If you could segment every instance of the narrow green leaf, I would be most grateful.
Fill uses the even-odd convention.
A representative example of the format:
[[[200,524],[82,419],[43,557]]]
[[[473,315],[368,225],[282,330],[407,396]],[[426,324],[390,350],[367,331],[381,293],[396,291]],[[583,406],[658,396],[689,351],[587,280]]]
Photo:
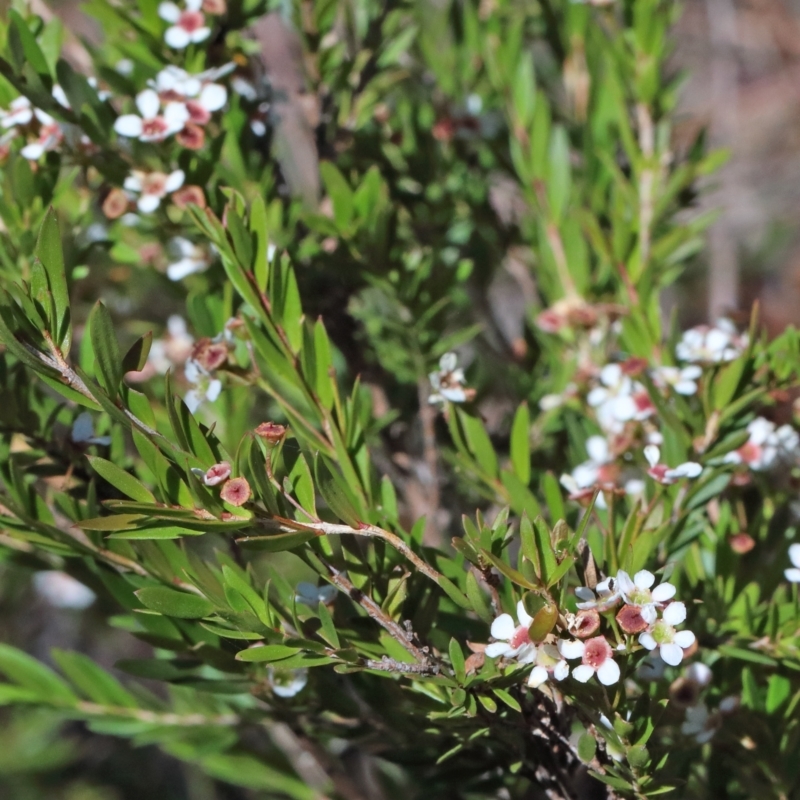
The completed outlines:
[[[145,367],[152,343],[153,337],[152,331],[149,331],[134,342],[122,360],[122,373],[135,372],[141,371]]]
[[[131,499],[139,502],[155,504],[156,498],[140,481],[111,462],[97,456],[86,456],[95,471],[109,483]]]
[[[456,679],[459,683],[463,684],[466,679],[466,673],[465,660],[461,646],[454,637],[450,639],[449,648],[449,653],[450,659],[455,675]]]
[[[510,447],[511,460],[516,475],[525,487],[529,484],[531,472],[530,461],[531,454],[530,447],[530,414],[527,402],[523,402],[519,407],[515,415],[511,430]]]
[[[137,598],[147,608],[168,616],[185,619],[199,619],[207,616],[213,611],[214,605],[203,597],[159,586],[152,586],[143,588],[135,592]]]
[[[330,611],[324,602],[320,601],[318,605],[318,612],[321,624],[321,634],[325,639],[334,649],[339,650],[341,646],[338,634]]]
[[[46,704],[73,706],[78,702],[78,698],[65,682],[54,672],[34,658],[7,644],[0,644],[0,671],[11,681],[23,688],[35,692],[40,702]]]
[[[51,332],[57,345],[61,348],[64,355],[68,354],[71,340],[69,296],[61,237],[55,210],[51,206],[46,214],[40,229],[34,254],[44,266],[55,306],[57,329]]]
[[[466,582],[466,593],[474,611],[484,622],[491,623],[493,616],[488,599],[478,583],[477,579],[472,571],[467,573]]]
[[[102,302],[98,301],[90,314],[89,320],[91,340],[96,362],[96,374],[99,381],[111,400],[115,400],[118,392],[123,373],[123,366],[114,329],[114,323],[108,310]]]
[[[54,649],[51,653],[54,660],[61,670],[80,692],[90,700],[101,704],[131,708],[137,708],[138,704],[135,698],[115,678],[100,667],[90,658],[80,653]]]
[[[274,645],[263,645],[254,647],[241,651],[236,655],[236,659],[240,661],[251,662],[273,662],[280,661],[295,655],[301,652],[300,648],[276,644]]]

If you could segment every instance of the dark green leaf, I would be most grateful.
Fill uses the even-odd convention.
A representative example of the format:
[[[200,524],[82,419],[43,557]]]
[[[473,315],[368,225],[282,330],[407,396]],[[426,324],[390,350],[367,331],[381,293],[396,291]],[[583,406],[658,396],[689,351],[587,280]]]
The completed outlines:
[[[171,589],[166,587],[153,586],[141,589],[135,592],[137,598],[147,608],[168,616],[185,619],[197,619],[208,616],[213,610],[213,604],[203,597]]]

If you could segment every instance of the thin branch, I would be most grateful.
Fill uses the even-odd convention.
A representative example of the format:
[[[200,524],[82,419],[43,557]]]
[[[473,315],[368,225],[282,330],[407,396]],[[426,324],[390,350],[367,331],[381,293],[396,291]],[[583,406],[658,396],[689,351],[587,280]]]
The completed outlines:
[[[362,664],[370,669],[403,674],[438,674],[439,670],[438,665],[420,664],[396,661],[384,655],[381,660],[367,659]]]
[[[180,714],[169,712],[157,712],[144,709],[105,705],[81,701],[74,706],[77,711],[90,716],[109,716],[122,717],[159,725],[192,727],[212,725],[229,727],[237,725],[241,722],[241,718],[234,714],[206,715],[198,713],[188,714]]]

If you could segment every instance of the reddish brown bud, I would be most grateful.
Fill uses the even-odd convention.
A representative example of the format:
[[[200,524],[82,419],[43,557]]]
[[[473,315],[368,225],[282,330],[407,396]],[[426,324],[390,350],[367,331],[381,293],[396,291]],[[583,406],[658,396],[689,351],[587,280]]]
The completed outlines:
[[[187,185],[172,194],[172,201],[178,208],[183,209],[190,205],[195,205],[201,208],[206,208],[206,199],[203,191],[201,187],[194,185]]]
[[[129,201],[127,196],[123,190],[115,187],[108,194],[102,204],[102,210],[105,216],[109,219],[116,219],[122,216],[127,210],[129,206]]]
[[[626,604],[621,608],[616,617],[618,623],[623,631],[628,634],[635,634],[643,632],[648,627],[648,623],[644,619],[641,614],[641,608]]]
[[[187,122],[184,128],[176,136],[176,140],[185,148],[193,150],[198,150],[203,147],[205,140],[205,134],[202,128],[198,125],[192,122]]]
[[[261,423],[255,430],[256,434],[267,441],[273,444],[277,444],[286,436],[287,428],[283,425],[271,421]]]
[[[222,488],[220,495],[223,501],[237,507],[242,505],[250,499],[251,491],[248,482],[244,477],[239,477],[227,481]]]
[[[204,477],[204,482],[206,486],[215,486],[228,479],[231,473],[231,466],[226,460],[210,467],[207,471]]]
[[[192,352],[191,358],[195,361],[208,372],[212,372],[220,367],[226,362],[228,355],[228,348],[224,343],[218,342],[213,342],[207,336],[199,340],[195,345]]]
[[[579,611],[571,622],[570,627],[570,632],[578,638],[584,639],[593,635],[600,628],[600,617],[597,609],[588,609]]]
[[[738,533],[729,537],[729,545],[733,551],[739,554],[744,554],[750,552],[755,547],[756,543],[752,536],[746,533]]]

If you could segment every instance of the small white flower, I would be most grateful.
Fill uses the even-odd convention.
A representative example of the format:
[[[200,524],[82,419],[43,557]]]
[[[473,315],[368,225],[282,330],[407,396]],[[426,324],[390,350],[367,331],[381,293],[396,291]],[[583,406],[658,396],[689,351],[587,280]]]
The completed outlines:
[[[756,471],[766,471],[781,462],[796,460],[800,447],[800,437],[795,429],[789,425],[776,427],[774,423],[762,417],[757,417],[748,424],[749,439],[743,446],[725,456],[724,463],[743,464]]]
[[[733,360],[741,354],[747,345],[748,339],[747,335],[739,335],[734,325],[728,320],[718,320],[715,327],[703,325],[693,328],[685,332],[676,347],[676,355],[680,360],[692,363],[709,364],[721,363]]]
[[[429,374],[429,380],[434,391],[429,397],[429,403],[434,404],[447,402],[462,403],[472,399],[475,390],[465,388],[465,378],[463,369],[457,367],[457,355],[453,352],[448,352],[441,357],[439,363],[439,370]]]
[[[182,237],[176,237],[171,240],[170,245],[181,257],[178,261],[171,263],[167,268],[167,275],[171,281],[178,281],[192,274],[204,271],[209,266],[211,262],[205,250],[201,247]]]
[[[308,671],[304,668],[294,669],[280,668],[280,666],[276,666],[267,668],[267,679],[272,689],[273,693],[280,697],[287,698],[293,697],[301,691],[307,685],[308,679]]]
[[[644,386],[626,375],[621,364],[613,363],[604,366],[600,373],[600,385],[591,390],[587,397],[587,403],[595,409],[599,425],[605,432],[618,433],[623,430],[625,423],[632,421],[642,421],[655,414],[655,409]]]
[[[673,598],[677,591],[675,586],[666,582],[651,590],[655,580],[654,574],[646,570],[640,570],[631,578],[626,571],[619,571],[617,578],[618,590],[626,604],[640,608],[641,617],[649,624],[655,622],[658,608]]]
[[[531,688],[537,688],[542,685],[551,677],[557,681],[563,681],[569,674],[570,669],[566,660],[557,647],[551,644],[545,644],[537,647],[535,665],[528,678],[527,685]]]
[[[490,658],[504,657],[509,659],[516,658],[520,664],[532,663],[535,659],[537,649],[534,643],[530,640],[528,631],[533,621],[532,617],[527,613],[521,600],[517,604],[517,617],[520,625],[515,624],[514,618],[510,614],[504,613],[497,617],[491,625],[491,636],[498,641],[487,645],[485,655]]]
[[[579,587],[575,589],[575,594],[582,601],[577,604],[577,608],[581,610],[596,609],[601,612],[607,610],[617,603],[621,597],[619,586],[616,578],[609,578],[598,583],[594,591],[587,587]]]
[[[150,213],[156,210],[164,197],[180,188],[183,184],[185,177],[183,170],[176,170],[169,174],[158,172],[147,173],[139,170],[134,170],[129,177],[125,179],[123,187],[133,195],[140,194],[136,205],[141,213]]]
[[[203,402],[213,402],[218,398],[222,388],[221,380],[214,378],[195,361],[190,359],[186,363],[184,371],[187,381],[195,386],[185,396],[184,401],[191,412],[195,413]]]
[[[683,478],[697,478],[702,472],[702,465],[696,462],[686,462],[672,468],[660,463],[660,449],[654,443],[644,447],[644,455],[650,466],[647,472],[654,480],[664,485],[670,485]]]
[[[559,650],[564,658],[570,660],[581,658],[582,663],[572,669],[572,676],[580,682],[585,683],[596,674],[599,681],[604,685],[612,685],[618,681],[620,676],[620,668],[613,658],[614,652],[604,636],[599,636],[583,641],[577,640],[564,642],[563,646],[559,641]]]
[[[697,394],[698,388],[697,380],[702,376],[702,369],[696,365],[691,365],[683,368],[668,366],[659,366],[654,369],[652,375],[655,384],[661,388],[671,387],[676,393],[686,396]]]
[[[48,570],[35,573],[33,577],[35,591],[51,605],[58,608],[77,609],[83,609],[91,605],[96,598],[95,592],[62,571]]]
[[[74,420],[71,433],[71,438],[74,443],[81,445],[94,444],[108,446],[111,442],[111,436],[103,436],[99,437],[95,436],[93,419],[89,412],[85,411],[78,415],[78,417]]]
[[[640,644],[648,650],[654,650],[658,647],[660,656],[664,662],[672,666],[677,666],[683,660],[683,650],[691,646],[695,641],[695,635],[689,630],[677,631],[674,626],[683,622],[686,617],[686,609],[684,604],[679,602],[672,602],[662,611],[662,618],[654,623],[649,630],[640,634],[638,640]]]
[[[320,587],[308,582],[299,582],[296,588],[295,600],[308,606],[313,609],[317,609],[320,601],[327,605],[333,602],[337,595],[338,591],[336,587],[330,584],[326,584]]]
[[[11,102],[8,111],[0,110],[0,126],[7,129],[8,128],[27,125],[34,119],[34,110],[30,101],[27,97],[21,96]]]
[[[21,149],[20,154],[28,160],[35,161],[47,152],[56,150],[64,138],[63,130],[52,116],[36,108],[33,112],[40,123],[38,138]]]
[[[691,736],[700,744],[704,744],[711,740],[715,734],[720,722],[718,715],[710,715],[707,707],[703,702],[696,705],[686,709],[684,722],[681,726],[681,732],[687,736]]]
[[[172,24],[165,32],[164,38],[167,45],[175,49],[183,49],[192,43],[196,44],[203,41],[209,37],[211,30],[206,24],[205,16],[200,10],[203,0],[186,0],[183,11],[175,2],[162,2],[158,8],[158,13],[161,18]]]
[[[128,114],[118,117],[114,124],[114,129],[118,134],[131,138],[136,138],[144,142],[158,142],[183,129],[190,116],[189,112],[184,104],[179,102],[168,102],[161,112],[161,101],[157,92],[152,89],[146,89],[137,95],[135,102],[141,116],[134,114]]]
[[[793,583],[800,583],[800,543],[796,543],[789,546],[788,554],[793,567],[785,570],[784,573],[787,580]]]

